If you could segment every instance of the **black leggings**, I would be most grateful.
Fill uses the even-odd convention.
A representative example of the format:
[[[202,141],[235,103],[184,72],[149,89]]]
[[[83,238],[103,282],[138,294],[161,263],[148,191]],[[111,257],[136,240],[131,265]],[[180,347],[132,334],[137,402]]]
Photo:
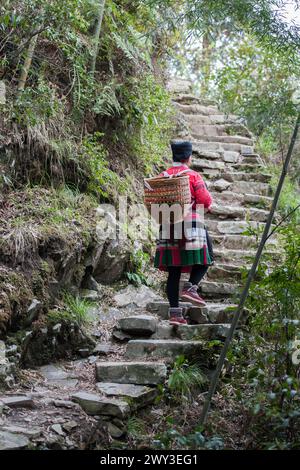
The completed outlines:
[[[179,307],[179,285],[181,274],[181,266],[169,266],[168,269],[169,276],[168,274],[167,286],[166,290],[168,299],[171,307]],[[193,285],[197,285],[202,279],[208,270],[209,266],[205,265],[194,265],[192,268],[189,280]]]
[[[169,275],[168,276],[166,292],[171,307],[179,307],[179,285],[181,274],[181,266],[169,266],[168,271]],[[209,265],[194,265],[192,268],[189,280],[193,285],[197,285],[202,279],[208,270]],[[213,262],[214,256],[213,247],[211,238],[206,230],[207,238],[207,245],[210,257]]]

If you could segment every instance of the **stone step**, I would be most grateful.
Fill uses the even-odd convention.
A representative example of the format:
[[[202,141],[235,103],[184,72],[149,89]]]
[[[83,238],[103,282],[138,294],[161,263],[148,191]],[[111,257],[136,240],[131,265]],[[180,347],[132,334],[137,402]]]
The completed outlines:
[[[130,413],[130,406],[125,400],[121,400],[112,398],[101,397],[100,395],[94,393],[90,393],[83,391],[75,392],[71,397],[74,402],[78,403],[85,412],[90,415],[99,415],[112,416],[118,418],[123,418],[127,417]]]
[[[202,128],[197,129],[197,139],[206,142],[215,141],[213,142],[227,143],[240,144],[253,147],[254,143],[253,138],[245,137],[237,135],[220,135],[220,132],[222,132],[222,125],[221,129],[216,125],[204,125],[200,127]],[[201,135],[201,129],[204,132]]]
[[[245,260],[250,264],[252,260],[256,253],[256,251],[255,250],[233,249],[216,249],[215,247],[214,252],[214,259],[224,264],[225,263],[234,263],[240,265],[243,267]]]
[[[214,247],[216,249],[238,249],[242,250],[253,249],[257,248],[259,242],[255,236],[235,235],[236,234],[230,235],[220,235],[212,234],[211,237],[213,241]],[[266,242],[266,245],[272,246],[276,245],[275,239],[271,238]]]
[[[217,216],[221,219],[245,219],[245,215],[246,213],[245,208],[241,207],[219,205],[215,203],[211,206],[209,213],[205,214],[205,218],[206,220],[211,219],[215,219],[215,216]]]
[[[229,303],[211,302],[207,302],[205,307],[192,306],[192,304],[180,303],[180,305],[185,305],[188,310],[187,313],[190,318],[198,323],[204,324],[209,322],[214,323],[230,323],[232,316],[232,312],[235,311],[236,305]],[[162,318],[167,319],[168,315],[169,303],[166,301],[154,301],[156,302],[151,302],[147,305],[147,309],[155,313],[159,313]],[[164,322],[159,322],[158,330],[164,326]],[[213,270],[213,267],[209,268]]]
[[[252,154],[253,150],[252,146],[245,145],[237,143],[225,143],[216,141],[212,139],[208,142],[202,140],[198,138],[197,134],[192,132],[192,138],[193,136],[192,144],[193,142],[193,147],[198,148],[200,147],[203,150],[216,152],[227,151],[239,152],[240,154],[245,155]]]
[[[234,171],[249,172],[259,172],[260,170],[264,171],[266,170],[266,166],[262,163],[257,163],[253,162],[249,163],[245,163],[244,161],[246,157],[242,157],[242,158],[239,162],[230,164],[230,168]]]
[[[238,265],[230,263],[231,262],[225,263],[221,263],[216,260],[215,264],[210,267],[206,275],[206,279],[210,281],[223,281],[228,282],[229,280],[240,281],[242,276],[241,269]],[[244,265],[243,268],[247,268]],[[249,268],[250,270],[250,265]]]
[[[163,340],[155,339],[148,340],[132,340],[127,343],[127,347],[125,357],[130,358],[170,358],[175,359],[176,356],[183,355],[187,358],[191,358],[193,356],[199,354],[200,356],[203,349],[203,343],[200,341],[189,341],[174,339]]]
[[[247,155],[244,155],[242,161],[246,166],[246,164],[255,165],[253,164],[259,165],[263,165],[263,161],[260,156],[253,155],[249,154],[245,154]]]
[[[211,323],[231,323],[233,317],[236,311],[237,305],[228,303],[212,302],[207,302],[205,308],[204,306],[203,311],[206,315]],[[246,310],[243,315],[246,316]]]
[[[157,327],[158,319],[153,316],[147,315],[134,315],[125,317],[118,320],[116,328],[121,330],[132,335],[149,336],[156,332]]]
[[[203,100],[189,93],[180,93],[173,97],[172,100],[175,106],[178,108],[178,104],[187,106],[194,105],[198,105],[205,106],[205,108],[207,108],[206,104],[203,104]],[[215,113],[217,109],[214,109],[214,111]],[[216,108],[216,106],[213,106],[213,108]],[[213,105],[209,105],[207,106],[211,106]]]
[[[108,397],[112,397],[120,399],[128,403],[130,407],[131,411],[136,410],[143,407],[148,405],[154,402],[157,396],[158,392],[157,388],[150,387],[142,385],[128,384],[117,383],[109,382],[100,382],[95,384],[100,393]]]
[[[155,339],[171,339],[178,338],[182,340],[201,340],[222,339],[226,338],[228,330],[228,324],[223,324],[205,323],[194,325],[184,325],[174,326],[169,324],[169,323],[165,321],[160,323],[160,327],[155,335]]]
[[[217,215],[219,219],[236,219],[245,220],[251,219],[252,221],[265,222],[269,214],[269,212],[263,209],[248,207],[219,205],[219,204],[214,203],[211,208],[209,213],[205,214],[205,220],[215,219]]]
[[[156,385],[164,382],[167,375],[167,369],[164,363],[154,362],[142,362],[138,361],[130,362],[119,361],[117,362],[96,362],[96,378],[97,382],[113,382],[126,384],[149,385]]]
[[[260,172],[260,173],[235,172],[234,172],[225,171],[221,173],[221,178],[222,178],[230,182],[241,181],[248,181],[259,182],[268,183],[272,179],[272,175],[265,173]]]
[[[272,197],[256,194],[252,194],[246,193],[245,192],[244,197],[245,204],[258,204],[262,206],[265,206],[270,207],[272,203],[273,199]]]
[[[262,222],[241,220],[231,220],[219,221],[207,218],[205,220],[205,224],[211,234],[217,234],[215,235],[224,234],[224,235],[231,234],[242,234],[246,232],[251,228],[251,230],[257,230],[261,231],[263,229],[264,225]]]
[[[236,205],[242,205],[247,206],[252,205],[256,205],[262,208],[265,207],[270,207],[273,199],[270,197],[252,194],[244,194],[236,193],[229,191],[224,191],[220,192],[216,191],[210,191],[212,196],[213,200],[217,202],[218,204],[223,203],[227,205],[229,204]],[[215,184],[215,187],[222,187],[222,183],[219,183],[219,186]]]
[[[30,442],[27,436],[22,434],[23,433],[18,433],[7,431],[1,428],[0,433],[0,451],[9,450],[18,450],[28,448],[30,444]]]
[[[223,189],[221,189],[220,179],[216,182],[212,182],[210,188],[217,191],[221,192],[223,190],[228,190],[235,193],[244,194],[252,194],[266,196],[271,196],[271,188],[269,184],[261,182],[245,181],[244,180],[232,182],[227,181],[228,184],[223,183],[224,180],[222,178]]]
[[[192,169],[196,171],[202,170],[203,169],[224,170],[225,168],[225,164],[224,162],[210,159],[198,158],[193,157],[192,162]]]
[[[239,293],[240,286],[235,283],[231,283],[211,281],[202,281],[200,284],[200,291],[204,298],[226,298],[234,296]]]
[[[223,114],[219,112],[218,114],[210,114],[210,119],[212,123],[222,125],[227,125],[229,121],[233,121],[231,122],[237,121],[237,117],[236,116],[231,114],[227,115]]]

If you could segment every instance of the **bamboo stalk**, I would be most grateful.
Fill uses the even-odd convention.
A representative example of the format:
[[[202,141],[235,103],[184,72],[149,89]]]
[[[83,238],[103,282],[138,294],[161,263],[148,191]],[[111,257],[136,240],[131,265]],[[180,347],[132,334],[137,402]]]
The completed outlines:
[[[105,1],[107,0],[99,0],[99,8],[97,22],[96,26],[93,40],[94,44],[94,49],[91,62],[90,68],[90,72],[93,77],[95,73],[96,63],[99,47],[100,34],[101,30],[104,13],[105,5]]]
[[[29,43],[24,62],[20,76],[18,83],[18,87],[17,89],[19,94],[24,90],[28,76],[32,61],[32,60],[36,46],[38,37],[38,33],[36,35],[32,37]]]
[[[251,283],[255,275],[262,253],[265,244],[269,234],[274,215],[278,202],[291,159],[294,146],[300,126],[300,114],[299,112],[296,122],[293,133],[277,187],[272,204],[256,255],[249,273],[247,279],[245,286],[241,295],[238,307],[232,322],[222,350],[220,356],[215,373],[211,381],[208,393],[205,401],[200,419],[200,425],[204,425],[206,423],[212,398],[215,392],[224,363],[233,337],[245,305]]]

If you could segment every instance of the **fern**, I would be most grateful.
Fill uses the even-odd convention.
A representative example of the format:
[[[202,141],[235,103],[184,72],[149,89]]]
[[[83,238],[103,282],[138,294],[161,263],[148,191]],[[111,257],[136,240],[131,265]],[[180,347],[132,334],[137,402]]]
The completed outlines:
[[[151,67],[151,60],[149,55],[146,51],[146,45],[140,34],[136,31],[133,28],[129,27],[127,37],[123,37],[116,33],[112,33],[116,45],[123,53],[126,58],[136,66],[140,66],[142,61]],[[130,36],[131,40],[128,39]]]
[[[98,91],[98,95],[96,99],[93,107],[93,111],[98,115],[111,117],[113,116],[120,115],[122,108],[120,104],[116,95],[116,91],[112,85],[113,84],[108,84]]]

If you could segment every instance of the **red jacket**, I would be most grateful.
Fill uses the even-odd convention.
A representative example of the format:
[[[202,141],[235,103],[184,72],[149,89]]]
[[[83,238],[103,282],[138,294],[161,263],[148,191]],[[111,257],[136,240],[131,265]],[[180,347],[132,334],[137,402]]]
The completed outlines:
[[[211,196],[207,188],[201,175],[197,172],[188,168],[188,166],[184,164],[173,166],[165,171],[169,174],[176,174],[182,171],[189,169],[189,171],[185,174],[189,176],[191,195],[193,203],[193,209],[196,208],[196,204],[203,205],[205,209],[209,209],[213,201]],[[163,177],[163,172],[159,175]]]

